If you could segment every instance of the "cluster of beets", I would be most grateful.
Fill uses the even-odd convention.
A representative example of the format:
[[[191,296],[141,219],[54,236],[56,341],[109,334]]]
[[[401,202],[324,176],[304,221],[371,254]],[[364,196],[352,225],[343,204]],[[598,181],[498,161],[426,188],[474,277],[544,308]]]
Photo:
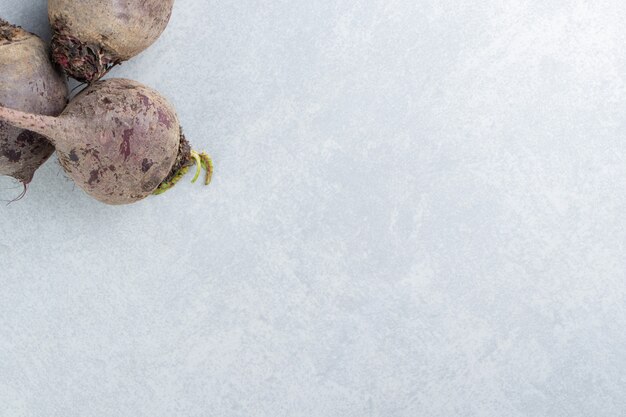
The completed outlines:
[[[168,190],[196,164],[196,181],[203,167],[206,171],[206,185],[211,181],[213,166],[208,155],[193,151],[184,137],[175,110],[158,92],[137,82],[125,79],[99,80],[114,66],[137,55],[154,43],[165,29],[171,16],[174,0],[141,0],[117,1],[89,0],[48,0],[48,14],[54,33],[50,49],[39,37],[0,19],[0,175],[12,176],[23,183],[25,191],[35,172],[56,150],[60,163],[67,174],[89,195],[106,204],[128,204]],[[67,75],[89,85],[68,103],[68,89],[65,78],[57,70],[59,66]]]

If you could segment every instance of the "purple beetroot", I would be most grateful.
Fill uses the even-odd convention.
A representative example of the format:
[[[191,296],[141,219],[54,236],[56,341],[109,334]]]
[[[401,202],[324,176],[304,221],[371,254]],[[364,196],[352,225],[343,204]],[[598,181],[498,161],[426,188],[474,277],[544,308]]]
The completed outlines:
[[[0,19],[0,105],[5,107],[37,114],[55,116],[61,113],[67,102],[68,89],[64,79],[53,67],[49,59],[49,50],[43,41],[35,35]],[[17,127],[13,127],[6,123],[0,122],[0,175],[12,176],[26,185],[31,181],[35,172],[54,152],[54,147],[47,140],[37,133]]]
[[[87,193],[101,202],[117,205],[137,202],[152,194],[162,193],[177,183],[195,162],[197,166],[196,180],[202,166],[207,170],[206,183],[210,181],[212,173],[212,163],[208,155],[192,151],[182,132],[175,110],[158,92],[134,81],[123,79],[110,79],[94,83],[71,101],[59,117],[42,116],[0,107],[0,121],[44,135],[54,144],[61,164],[69,176]]]
[[[139,54],[155,42],[166,28],[172,13],[174,0],[48,0],[49,19],[54,31],[52,43],[53,58],[64,70],[68,75],[80,81],[91,83],[99,79],[114,66]]]

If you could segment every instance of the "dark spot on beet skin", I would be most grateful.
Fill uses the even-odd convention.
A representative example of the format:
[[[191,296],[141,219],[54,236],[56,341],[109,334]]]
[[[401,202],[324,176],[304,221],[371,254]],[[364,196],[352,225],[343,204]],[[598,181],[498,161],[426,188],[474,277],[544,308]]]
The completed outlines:
[[[96,160],[100,163],[101,162],[99,156],[99,151],[90,147],[93,145],[89,144],[86,144],[86,149],[82,151],[84,157],[87,157],[87,155],[90,155]]]
[[[74,148],[69,154],[69,159],[73,162],[78,162],[79,160],[79,158]]]
[[[167,127],[168,129],[171,128],[172,122],[168,116],[160,109],[158,109],[158,117],[159,123],[160,123]]]
[[[88,183],[91,187],[92,186],[94,182],[99,182],[99,171],[97,170],[92,170],[90,173],[90,177],[88,181]]]
[[[3,155],[9,160],[9,162],[15,163],[20,161],[22,154],[20,151],[16,151],[12,149],[8,149],[3,151]]]
[[[25,130],[16,138],[16,142],[18,142],[22,147],[26,144],[30,145],[34,145],[37,138],[36,134],[33,132],[26,130]]]
[[[104,97],[102,101],[103,103],[109,105],[107,104],[112,104],[112,102],[108,97]]]
[[[155,163],[151,160],[146,159],[148,158],[144,158],[142,162],[142,172],[146,173],[154,164]]]
[[[150,108],[152,105],[152,104],[149,98],[143,94],[139,93],[138,92],[138,97],[139,97],[142,103],[146,108]]]
[[[123,131],[123,140],[120,146],[120,154],[124,156],[124,160],[126,161],[130,155],[131,151],[130,146],[130,139],[134,133],[134,129],[128,129]]]
[[[116,170],[114,165],[110,165],[109,167],[109,171],[110,170],[114,172]]]

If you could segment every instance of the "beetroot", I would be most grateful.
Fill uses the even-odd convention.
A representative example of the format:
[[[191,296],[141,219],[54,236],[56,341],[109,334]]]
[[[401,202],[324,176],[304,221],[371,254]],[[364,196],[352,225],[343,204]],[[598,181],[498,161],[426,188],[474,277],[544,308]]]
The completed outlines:
[[[52,42],[53,59],[63,68],[68,75],[80,81],[91,83],[99,79],[114,66],[137,55],[146,49],[157,40],[166,27],[171,16],[174,0],[48,0],[49,19],[54,31]]]
[[[0,120],[25,129],[29,129],[46,136],[55,146],[62,166],[70,177],[91,196],[107,204],[126,204],[138,201],[152,194],[158,194],[167,190],[181,178],[195,162],[197,166],[196,181],[202,165],[207,170],[206,184],[211,180],[212,164],[207,154],[199,154],[191,150],[183,135],[175,110],[159,93],[137,82],[124,79],[109,79],[94,83],[71,101],[59,117],[40,116],[0,107]]]
[[[61,113],[67,102],[67,86],[64,79],[52,66],[48,58],[49,52],[44,42],[35,35],[12,25],[0,19],[0,105],[32,113],[55,116]],[[35,172],[50,156],[54,151],[53,146],[39,134],[0,122],[0,174],[14,177],[26,185],[31,181]]]

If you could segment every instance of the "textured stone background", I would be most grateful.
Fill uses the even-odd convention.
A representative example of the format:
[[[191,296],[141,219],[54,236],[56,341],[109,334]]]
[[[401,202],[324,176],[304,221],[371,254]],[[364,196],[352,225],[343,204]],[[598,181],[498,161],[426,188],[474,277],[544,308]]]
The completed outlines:
[[[467,2],[444,0],[289,0],[255,1],[178,0],[170,28],[152,49],[112,73],[155,86],[176,104],[190,140],[213,154],[218,168],[214,184],[208,190],[186,182],[170,193],[129,207],[107,207],[90,200],[65,177],[55,159],[42,168],[24,201],[0,209],[0,416],[248,416],[407,416],[626,416],[626,219],[626,4],[619,0],[569,1],[520,0]],[[48,37],[44,0],[0,0],[0,15]],[[12,181],[1,178],[0,199],[11,199],[20,191]]]

